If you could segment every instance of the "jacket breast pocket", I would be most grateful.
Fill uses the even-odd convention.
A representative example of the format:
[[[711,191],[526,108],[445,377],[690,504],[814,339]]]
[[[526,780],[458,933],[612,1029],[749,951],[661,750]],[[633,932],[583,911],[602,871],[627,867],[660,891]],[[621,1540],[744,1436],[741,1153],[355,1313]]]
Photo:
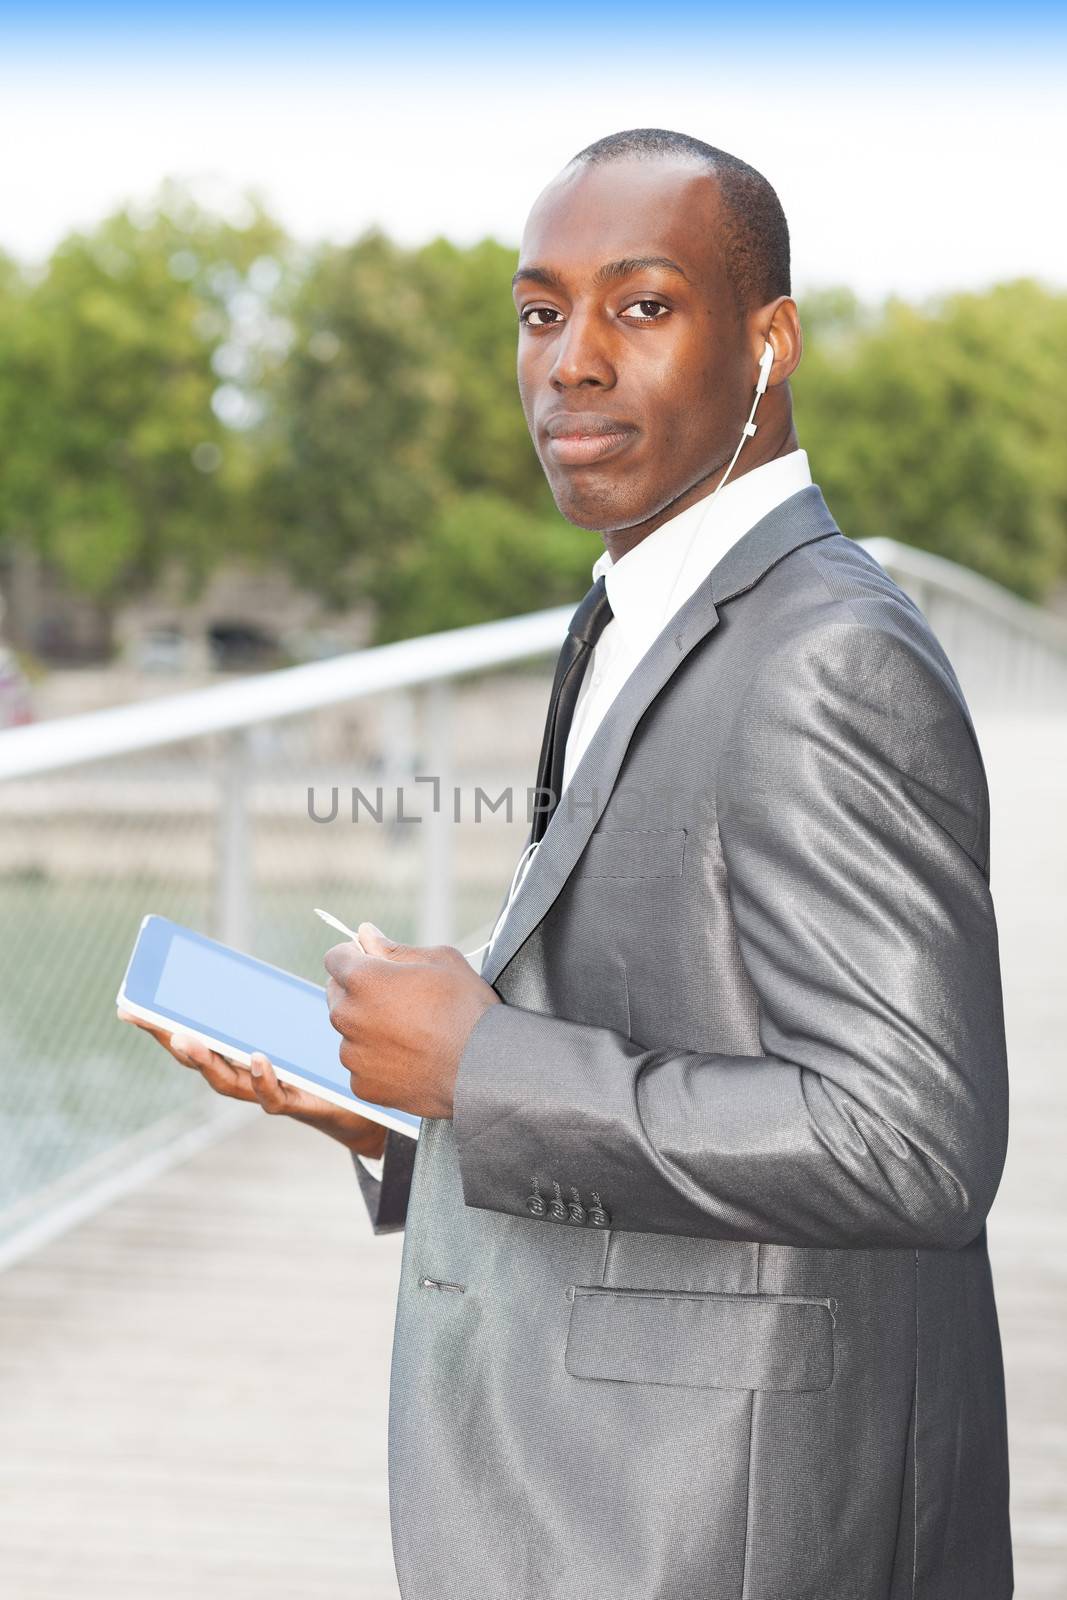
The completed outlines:
[[[565,1354],[565,1369],[572,1377],[620,1382],[763,1391],[825,1390],[834,1376],[834,1301],[811,1298],[768,1295],[621,1289],[575,1286]]]
[[[648,829],[611,829],[594,831],[590,836],[582,856],[579,871],[590,877],[662,878],[679,877],[682,872],[687,834],[685,829],[652,830]]]

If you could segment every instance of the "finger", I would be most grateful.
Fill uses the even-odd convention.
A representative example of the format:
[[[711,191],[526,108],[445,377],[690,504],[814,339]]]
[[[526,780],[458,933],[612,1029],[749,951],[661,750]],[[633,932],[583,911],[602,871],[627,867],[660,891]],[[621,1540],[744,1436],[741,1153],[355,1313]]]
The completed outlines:
[[[280,1078],[268,1057],[257,1051],[251,1058],[250,1080],[255,1096],[265,1111],[271,1114],[282,1114],[316,1127],[330,1129],[330,1125],[352,1120],[351,1115],[318,1096]]]
[[[225,1096],[253,1103],[256,1099],[249,1070],[228,1061],[215,1052],[208,1051],[206,1064],[196,1062],[201,1074],[212,1089]]]
[[[343,984],[353,971],[366,960],[366,953],[358,941],[349,940],[331,947],[324,955],[323,964],[328,973]]]
[[[117,1016],[120,1020],[130,1023],[149,1034],[165,1046],[169,1046],[169,1034],[160,1027],[129,1013],[118,1011]]]
[[[250,1075],[251,1087],[256,1098],[265,1111],[272,1114],[288,1112],[294,1109],[290,1097],[290,1086],[278,1079],[271,1062],[263,1053],[257,1052],[251,1056]]]
[[[226,1067],[236,1071],[240,1070],[202,1040],[184,1033],[179,1029],[172,1034],[169,1041],[171,1049],[180,1053],[199,1069],[203,1070],[208,1067]]]
[[[215,1054],[207,1045],[178,1029],[170,1030],[127,1013],[117,1012],[118,1018],[132,1023],[155,1039],[184,1066],[202,1069]]]
[[[170,1049],[181,1064],[199,1071],[212,1089],[225,1096],[251,1101],[255,1098],[248,1072],[213,1050],[202,1041],[178,1032],[171,1037]]]
[[[362,1099],[369,1098],[358,1085],[359,1076],[366,1068],[365,1052],[356,1042],[343,1038],[338,1052],[339,1062],[345,1072],[349,1075],[352,1092]]]
[[[421,960],[422,952],[417,948],[404,945],[390,938],[372,923],[368,921],[359,924],[358,931],[360,942],[368,955],[400,962]]]
[[[179,1030],[171,1033],[168,1037],[161,1029],[155,1036],[167,1047],[172,1055],[184,1066],[200,1070],[207,1063],[198,1057],[199,1043]]]
[[[329,1023],[337,1034],[343,1039],[353,1027],[355,1012],[353,1003],[346,990],[331,979],[327,989],[327,1010]]]

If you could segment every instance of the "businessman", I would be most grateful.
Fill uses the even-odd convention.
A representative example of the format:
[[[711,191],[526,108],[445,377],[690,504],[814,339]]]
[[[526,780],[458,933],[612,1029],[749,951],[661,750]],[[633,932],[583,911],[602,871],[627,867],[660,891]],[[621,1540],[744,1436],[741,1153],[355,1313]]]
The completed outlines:
[[[182,1051],[222,1088],[311,1121],[383,1166],[379,1182],[356,1160],[376,1229],[406,1226],[391,1375],[390,1476],[394,1551],[404,1600],[594,1600],[1005,1600],[1012,1592],[1002,1366],[984,1227],[1006,1153],[1007,1083],[997,932],[989,891],[989,796],[973,725],[951,665],[916,606],[833,520],[795,434],[788,381],[803,355],[785,219],[772,186],[744,162],[680,134],[634,129],[581,151],[537,199],[524,232],[515,284],[520,394],[533,441],[561,512],[604,542],[560,656],[544,731],[526,868],[477,974],[456,950],[402,948],[369,924],[326,956],[331,1014],[356,1093],[424,1116],[418,1147],[280,1086],[265,1059],[252,1077]]]

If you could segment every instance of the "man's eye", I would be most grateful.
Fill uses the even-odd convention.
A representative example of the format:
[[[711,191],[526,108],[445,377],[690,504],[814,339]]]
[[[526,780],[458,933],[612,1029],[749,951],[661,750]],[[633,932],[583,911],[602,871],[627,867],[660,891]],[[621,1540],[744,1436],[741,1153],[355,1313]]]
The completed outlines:
[[[670,309],[661,302],[646,299],[636,303],[619,314],[625,317],[631,311],[640,311],[642,315],[629,318],[629,320],[640,321],[663,320],[659,313],[667,313]]]
[[[520,324],[531,327],[540,327],[554,325],[554,321],[538,320],[533,319],[556,319],[560,317],[560,313],[552,308],[538,307],[532,307],[523,311],[520,316]]]

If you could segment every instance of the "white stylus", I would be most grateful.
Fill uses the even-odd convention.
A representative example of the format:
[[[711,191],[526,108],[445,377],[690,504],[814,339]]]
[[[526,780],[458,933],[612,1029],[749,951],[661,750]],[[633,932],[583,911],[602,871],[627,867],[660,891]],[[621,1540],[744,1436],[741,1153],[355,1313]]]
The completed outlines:
[[[352,930],[330,913],[320,908],[314,908],[315,914],[326,923],[356,943],[362,951],[363,948],[357,934]]]

